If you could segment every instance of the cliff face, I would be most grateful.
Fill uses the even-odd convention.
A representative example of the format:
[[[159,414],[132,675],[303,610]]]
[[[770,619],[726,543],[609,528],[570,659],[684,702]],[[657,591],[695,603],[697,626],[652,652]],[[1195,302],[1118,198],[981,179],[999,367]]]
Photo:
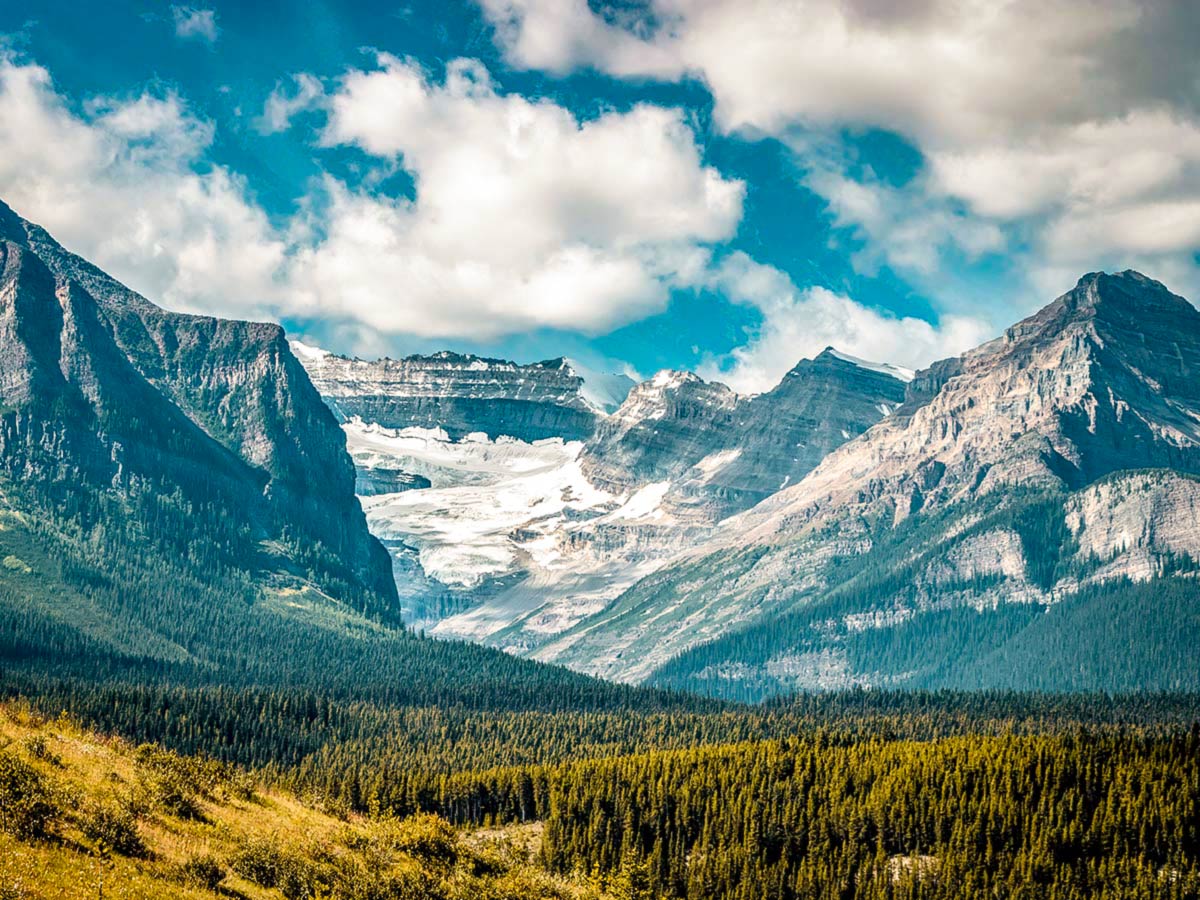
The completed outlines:
[[[829,352],[799,364],[774,391],[747,398],[688,373],[665,371],[630,389],[628,378],[590,372],[561,359],[529,366],[450,353],[366,363],[296,344],[294,348],[345,425],[370,525],[393,554],[400,592],[410,619],[438,634],[486,641],[516,652],[531,652],[606,606],[629,586],[679,552],[710,535],[717,522],[803,475],[828,451],[880,419],[904,397],[903,373]]]
[[[773,532],[787,535],[807,520],[840,513],[849,504],[902,518],[917,510],[935,508],[964,497],[1014,487],[1078,488],[1116,470],[1160,466],[1193,473],[1200,466],[1200,310],[1139,273],[1086,275],[1075,288],[991,342],[964,355],[954,366],[939,365],[940,376],[920,375],[918,384],[941,381],[940,388],[922,405],[919,399],[854,443],[831,454],[802,484],[778,494],[745,517],[756,541]]]
[[[389,428],[419,427],[444,429],[453,441],[478,431],[493,437],[507,436],[530,442],[553,436],[575,441],[589,436],[611,400],[590,390],[584,376],[568,360],[561,358],[523,365],[507,361],[446,352],[394,360],[365,361],[345,358],[302,345],[293,345],[321,394],[343,420],[357,418]],[[625,390],[633,385],[625,376],[609,376],[605,387]]]
[[[153,496],[170,497],[183,511],[175,522],[141,523],[167,546],[185,544],[189,535],[165,533],[184,526],[188,508],[226,522],[229,534],[214,538],[226,563],[241,566],[279,566],[299,572],[308,569],[332,593],[379,612],[395,611],[395,589],[386,552],[370,534],[354,492],[355,474],[338,424],[292,354],[279,326],[182,315],[165,312],[57,244],[49,235],[0,204],[0,462],[12,484],[54,514],[91,527],[114,515],[111,499],[124,503],[134,519]]]

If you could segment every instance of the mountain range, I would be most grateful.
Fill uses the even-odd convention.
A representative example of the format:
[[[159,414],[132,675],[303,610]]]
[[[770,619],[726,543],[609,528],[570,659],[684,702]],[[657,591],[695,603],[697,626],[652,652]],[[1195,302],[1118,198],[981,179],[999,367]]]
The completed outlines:
[[[430,478],[427,490],[365,499],[372,528],[404,563],[396,571],[440,584],[445,603],[415,615],[435,633],[469,638],[601,676],[753,700],[778,692],[853,686],[1179,687],[1194,684],[1178,640],[1196,629],[1192,574],[1200,554],[1197,470],[1200,423],[1200,312],[1139,272],[1084,275],[1076,287],[986,345],[916,372],[854,359],[831,348],[798,364],[773,390],[749,398],[685,372],[664,371],[631,389],[617,409],[598,413],[589,434],[526,444],[503,419],[480,414],[468,424],[480,434],[459,442],[447,431],[432,438],[357,417],[345,425],[352,444],[370,442],[373,454],[355,453],[361,472],[388,465]],[[476,388],[465,357],[457,384],[440,387],[468,398]],[[469,454],[505,461],[503,476],[491,477]],[[431,460],[452,457],[455,472],[438,474]],[[454,559],[484,534],[473,562]],[[509,515],[488,517],[512,497]],[[1115,622],[1137,622],[1114,635]]]
[[[278,326],[169,313],[110,278],[0,203],[0,609],[3,659],[40,672],[184,667],[190,679],[318,682],[439,696],[461,671],[457,696],[482,697],[506,671],[537,706],[540,684],[601,704],[626,702],[598,682],[513,657],[559,664],[587,675],[739,699],[843,686],[1170,689],[1200,687],[1188,649],[1200,633],[1195,576],[1200,548],[1200,311],[1140,273],[1086,274],[1073,289],[985,345],[917,372],[857,359],[832,348],[798,363],[773,390],[748,397],[687,372],[663,371],[640,383],[562,358],[527,365],[448,352],[396,360],[351,360],[287,338]],[[486,644],[510,653],[413,638],[416,630]]]

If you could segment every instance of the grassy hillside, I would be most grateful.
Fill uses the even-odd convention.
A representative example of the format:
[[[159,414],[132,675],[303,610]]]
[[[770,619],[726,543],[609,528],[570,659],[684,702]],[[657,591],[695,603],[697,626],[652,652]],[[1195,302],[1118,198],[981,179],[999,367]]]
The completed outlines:
[[[83,730],[65,718],[46,720],[19,703],[0,706],[0,898],[8,900],[81,900],[92,897],[137,900],[216,897],[367,900],[398,898],[524,900],[528,898],[601,899],[598,889],[545,873],[536,864],[542,831],[538,825],[465,832],[432,815],[372,820],[308,803],[291,794],[263,787],[243,772],[214,762],[173,754],[151,745],[138,746]]]

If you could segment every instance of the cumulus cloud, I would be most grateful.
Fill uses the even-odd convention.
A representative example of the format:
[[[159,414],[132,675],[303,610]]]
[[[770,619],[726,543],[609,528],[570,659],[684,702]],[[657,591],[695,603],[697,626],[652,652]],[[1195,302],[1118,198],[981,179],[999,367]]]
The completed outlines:
[[[71,247],[148,296],[173,308],[237,316],[325,318],[379,331],[442,338],[491,338],[542,327],[597,334],[662,309],[673,287],[698,284],[704,277],[712,244],[730,238],[740,221],[743,187],[703,164],[694,136],[679,111],[644,105],[582,122],[561,106],[500,93],[479,63],[455,61],[439,83],[412,64],[384,56],[377,70],[348,72],[330,98],[325,142],[359,146],[386,167],[402,166],[416,181],[415,197],[387,197],[326,177],[303,202],[304,212],[283,228],[273,226],[234,172],[202,162],[215,133],[174,95],[93,99],[76,112],[54,88],[47,70],[0,59],[0,197]]]
[[[182,39],[194,39],[210,44],[216,43],[219,33],[215,10],[176,5],[172,5],[171,10],[176,36]]]
[[[635,24],[604,18],[582,0],[479,0],[512,64],[561,72],[590,66],[623,77],[700,78],[713,93],[717,125],[727,131],[788,137],[797,129],[838,134],[844,128],[881,127],[909,138],[924,153],[928,173],[904,188],[913,223],[902,228],[952,248],[967,224],[955,203],[980,223],[968,240],[990,242],[988,226],[1019,232],[1026,239],[1031,267],[1066,263],[1083,268],[1122,266],[1139,259],[1154,271],[1187,271],[1200,225],[1196,138],[1200,132],[1195,86],[1200,83],[1200,57],[1188,45],[1200,27],[1200,6],[1186,0],[653,0]],[[881,256],[895,256],[898,242],[915,250],[918,242],[898,237],[899,222],[873,227],[847,209],[847,203],[874,201],[901,212],[902,198],[875,185],[858,198],[844,181],[814,180],[810,185],[829,198],[834,215],[882,242]],[[902,248],[899,258],[928,266]]]
[[[174,308],[242,316],[269,316],[287,297],[279,279],[286,258],[285,245],[260,209],[249,200],[243,180],[223,167],[207,166],[202,175],[194,167],[213,139],[213,126],[190,115],[178,96],[145,94],[128,99],[98,98],[86,104],[83,113],[74,112],[55,90],[47,70],[0,57],[0,196],[21,214],[47,227],[58,239],[146,295]]]
[[[761,315],[761,323],[745,345],[720,358],[709,360],[698,370],[704,377],[722,381],[740,392],[753,393],[771,389],[800,358],[811,358],[828,346],[862,358],[919,368],[934,360],[960,353],[989,337],[991,328],[987,321],[967,316],[946,316],[936,325],[915,317],[898,317],[870,308],[822,287],[797,288],[782,271],[762,264],[741,253],[733,253],[710,274],[710,285],[734,302],[755,307]]]
[[[710,244],[730,238],[740,221],[744,186],[703,165],[695,137],[680,111],[644,105],[582,121],[562,106],[499,92],[482,64],[468,60],[451,61],[441,83],[432,80],[414,63],[383,54],[377,69],[347,73],[331,97],[324,143],[355,145],[369,154],[401,165],[416,181],[416,198],[384,198],[328,184],[329,205],[321,211],[328,237],[297,262],[311,279],[313,302],[334,294],[345,313],[373,326],[428,336],[490,337],[543,325],[601,333],[665,307],[671,287],[696,283],[704,269]]]
[[[289,86],[280,81],[265,102],[263,112],[256,122],[256,126],[261,133],[268,134],[283,132],[289,128],[292,120],[296,115],[319,104],[324,97],[324,87],[320,80],[308,73],[300,73],[293,76]]]
[[[902,190],[870,177],[856,179],[835,168],[818,166],[805,175],[803,183],[827,201],[835,228],[846,230],[861,242],[861,248],[852,253],[852,261],[858,270],[873,274],[882,263],[897,271],[927,276],[937,272],[944,252],[951,248],[969,259],[1005,249],[1005,237],[995,224],[968,216],[943,199],[929,196],[928,192],[909,186]]]

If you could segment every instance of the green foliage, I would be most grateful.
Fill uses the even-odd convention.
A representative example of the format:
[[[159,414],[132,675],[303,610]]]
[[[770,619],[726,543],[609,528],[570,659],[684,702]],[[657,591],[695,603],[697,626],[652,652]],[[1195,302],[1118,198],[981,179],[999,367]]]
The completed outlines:
[[[113,853],[132,858],[144,858],[148,856],[148,849],[137,827],[136,818],[127,810],[115,809],[107,805],[97,805],[80,815],[79,823],[80,831],[104,853]]]
[[[403,853],[415,858],[445,866],[453,865],[457,861],[458,851],[458,836],[448,822],[438,816],[429,814],[418,814],[393,822],[380,837],[392,851]]]
[[[985,896],[1056,898],[1102,897],[1125,900],[1195,897],[1200,888],[1200,730],[1156,739],[1118,732],[1022,737],[966,737],[931,742],[799,739],[646,755],[568,765],[552,773],[544,855],[549,865],[561,871],[608,871],[613,896],[728,899],[752,896],[779,898],[975,898]]]
[[[50,748],[49,743],[43,735],[35,735],[24,742],[23,746],[26,752],[31,758],[49,763],[55,766],[61,765],[61,760]]]
[[[179,866],[179,875],[183,882],[214,892],[218,890],[226,876],[226,872],[217,859],[210,855],[204,854],[191,857]]]
[[[1189,649],[1200,636],[1200,585],[1194,577],[1195,562],[1164,554],[1159,577],[1140,586],[1117,580],[1088,586],[1047,606],[1039,603],[995,602],[1000,575],[980,575],[938,585],[940,597],[956,596],[958,606],[938,609],[919,575],[962,543],[989,533],[1014,533],[1021,544],[1029,582],[1041,589],[1090,575],[1103,561],[1079,558],[1077,541],[1066,523],[1063,493],[1015,490],[912,519],[904,529],[876,528],[870,554],[837,561],[827,574],[829,589],[788,596],[758,622],[689,650],[663,665],[650,679],[658,686],[753,702],[793,691],[812,682],[774,673],[788,666],[767,666],[773,661],[810,661],[815,669],[827,664],[831,678],[920,689],[1107,690],[1200,690],[1200,672]],[[846,617],[869,618],[877,615],[876,627],[852,627]],[[731,666],[737,668],[738,678],[726,677]]]
[[[50,786],[44,776],[34,767],[10,752],[4,750],[0,755],[0,830],[21,839],[42,839],[49,835],[54,824],[61,816],[62,812]]]

